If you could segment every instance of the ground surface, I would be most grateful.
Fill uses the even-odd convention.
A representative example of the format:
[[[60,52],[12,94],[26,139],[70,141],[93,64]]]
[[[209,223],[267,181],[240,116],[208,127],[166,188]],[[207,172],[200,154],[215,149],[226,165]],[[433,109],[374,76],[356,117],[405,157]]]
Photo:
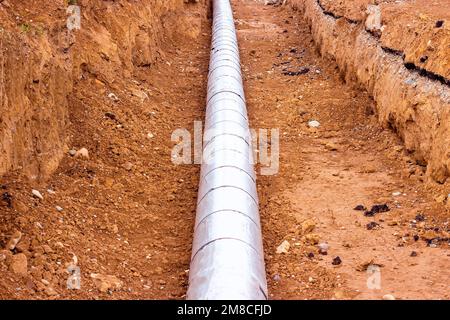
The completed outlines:
[[[424,168],[415,164],[403,149],[401,142],[391,130],[379,127],[372,100],[363,92],[342,81],[334,62],[325,60],[318,55],[306,24],[297,13],[286,7],[265,6],[260,1],[233,1],[240,44],[251,128],[279,128],[281,140],[280,173],[275,176],[258,176],[258,186],[270,299],[379,299],[389,293],[400,299],[424,298],[449,299],[450,259],[448,227],[449,208],[435,201],[433,190],[422,182]],[[186,291],[199,170],[197,166],[175,166],[170,162],[171,147],[170,135],[177,127],[192,130],[193,120],[203,120],[210,28],[205,20],[198,39],[174,49],[149,72],[136,73],[130,83],[118,79],[111,88],[89,76],[77,86],[70,117],[73,148],[88,148],[90,159],[64,157],[58,170],[45,185],[32,185],[17,173],[3,177],[1,183],[12,198],[11,209],[6,198],[1,201],[0,243],[4,248],[16,229],[24,234],[14,253],[25,253],[28,263],[28,273],[22,277],[11,272],[11,256],[0,259],[0,298],[182,299]],[[66,290],[67,268],[75,256],[82,275],[81,290]],[[102,293],[92,277],[91,273],[114,276],[121,286]],[[368,289],[366,266],[370,263],[380,266],[381,282],[379,289]],[[387,204],[391,211],[368,217],[352,208],[361,204],[369,208],[375,204]],[[286,239],[291,246],[287,254],[276,254],[276,249]],[[317,242],[330,245],[326,255],[318,253]],[[44,197],[43,202],[31,196],[31,188],[40,190]],[[295,71],[307,67],[307,72],[297,76],[285,75],[286,71]],[[307,123],[311,120],[320,121],[320,128],[310,129]],[[116,103],[107,97],[113,91],[120,99]],[[380,224],[371,230],[366,227],[371,221]],[[141,100],[139,92],[146,92],[150,98]],[[338,266],[331,263],[337,256],[342,260]],[[58,212],[54,206],[60,206],[65,210]]]

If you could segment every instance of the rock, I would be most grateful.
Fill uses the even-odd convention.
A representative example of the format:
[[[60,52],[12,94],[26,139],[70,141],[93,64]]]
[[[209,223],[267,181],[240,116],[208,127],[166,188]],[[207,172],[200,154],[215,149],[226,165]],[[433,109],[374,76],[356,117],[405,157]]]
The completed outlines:
[[[58,206],[55,207],[58,212],[62,212],[64,209],[62,207]]]
[[[116,115],[112,112],[105,112],[104,116],[105,114],[105,118],[106,117],[112,120],[116,120],[117,119]]]
[[[285,0],[265,0],[265,5],[279,6],[284,4],[287,1]]]
[[[75,157],[80,157],[85,159],[89,159],[89,151],[85,148],[84,147],[80,149],[76,152]]]
[[[108,228],[108,230],[112,233],[117,234],[119,231],[118,226],[114,224],[113,225],[109,225]]]
[[[25,277],[27,274],[28,263],[26,255],[22,253],[18,253],[20,254],[13,255],[11,258],[10,264],[9,266],[9,270],[15,274]]]
[[[281,278],[279,274],[275,274],[273,277],[273,280],[277,282],[278,282],[282,279]]]
[[[9,264],[10,260],[13,255],[10,250],[0,250],[0,262],[7,262],[5,263]]]
[[[6,249],[13,251],[14,250],[21,239],[22,238],[22,234],[20,231],[16,231],[12,236],[7,244]]]
[[[439,238],[439,234],[436,232],[432,230],[428,230],[421,234],[421,238],[422,238],[427,241],[430,241],[436,238]]]
[[[142,101],[140,102],[144,102],[147,98],[148,100],[148,94],[143,91],[135,89],[132,89],[132,95],[139,98]]]
[[[44,291],[47,296],[55,296],[59,294],[51,287],[47,287]]]
[[[380,204],[372,206],[372,207],[370,211],[365,211],[364,214],[367,217],[371,217],[378,213],[381,213],[390,211],[390,209],[387,204]]]
[[[338,256],[334,258],[333,257],[332,264],[333,265],[335,265],[336,266],[341,264],[342,262],[341,258]]]
[[[310,233],[312,234],[307,234],[304,238],[305,242],[309,243],[311,245],[316,245],[318,244],[320,240],[320,236],[318,234]]]
[[[383,267],[383,265],[379,263],[374,262],[373,258],[372,260],[366,261],[362,263],[357,266],[356,265],[356,270],[362,272],[366,271],[369,267],[370,266]]]
[[[337,151],[338,149],[337,145],[332,142],[329,142],[325,144],[325,148],[330,151]]]
[[[418,255],[419,254],[415,251],[412,251],[410,255],[412,257],[417,257]]]
[[[415,216],[415,220],[418,222],[422,222],[425,221],[426,218],[424,217],[426,216],[420,213],[419,213]]]
[[[70,149],[72,150],[68,150],[70,151],[68,152],[70,156],[73,156],[71,157],[75,156],[77,151],[73,149]]]
[[[365,211],[368,209],[363,205],[358,205],[352,210],[361,211]]]
[[[46,254],[53,253],[53,249],[48,245],[43,245],[42,247],[44,251]]]
[[[302,234],[306,234],[311,233],[314,229],[316,225],[314,221],[312,219],[308,219],[303,222],[302,221],[301,228]]]
[[[434,195],[434,200],[439,203],[444,203],[447,199],[448,195],[440,194],[435,196]]]
[[[392,196],[396,197],[401,195],[402,193],[398,191],[397,192],[393,192],[392,195]]]
[[[112,291],[121,289],[123,285],[122,281],[117,278],[116,276],[91,273],[93,274],[90,275],[94,282],[97,288],[100,292],[105,293],[109,291]]]
[[[320,122],[316,120],[311,120],[308,122],[308,126],[311,128],[316,128],[320,127]]]
[[[329,248],[329,244],[327,243],[320,243],[318,246],[319,249],[319,253],[323,255],[327,255]]]
[[[112,93],[109,93],[108,95],[108,99],[109,97],[112,101],[117,102],[119,101],[119,99],[116,94]]]
[[[366,226],[367,230],[372,230],[376,229],[375,230],[380,228],[380,225],[378,223],[371,221],[373,222],[368,223]]]
[[[290,243],[286,240],[285,240],[277,247],[276,252],[278,254],[287,254],[290,248]]]
[[[126,162],[123,166],[124,169],[128,171],[131,171],[133,168],[133,164],[129,162]]]
[[[18,212],[24,214],[28,212],[30,208],[22,202],[20,200],[16,199],[13,202],[13,208]]]
[[[396,299],[393,295],[389,294],[387,294],[382,297],[384,301],[385,300],[396,300]]]
[[[444,20],[438,20],[437,22],[436,20],[435,27],[437,28],[441,28],[444,24]]]
[[[32,191],[32,195],[37,198],[41,200],[41,201],[44,200],[44,199],[41,193],[37,190],[33,189]]]
[[[154,134],[150,132],[147,134],[147,138],[150,139],[154,138]]]

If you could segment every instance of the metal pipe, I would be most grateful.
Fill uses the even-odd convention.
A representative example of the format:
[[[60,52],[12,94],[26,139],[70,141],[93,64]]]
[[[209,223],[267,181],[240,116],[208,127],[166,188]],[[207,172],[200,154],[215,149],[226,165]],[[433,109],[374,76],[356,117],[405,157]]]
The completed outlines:
[[[203,156],[193,243],[187,299],[194,300],[215,300],[219,299],[256,300],[267,299],[267,290],[255,174],[253,164],[252,141],[250,133],[241,73],[238,45],[231,6],[229,0],[213,0],[213,32],[208,87]]]

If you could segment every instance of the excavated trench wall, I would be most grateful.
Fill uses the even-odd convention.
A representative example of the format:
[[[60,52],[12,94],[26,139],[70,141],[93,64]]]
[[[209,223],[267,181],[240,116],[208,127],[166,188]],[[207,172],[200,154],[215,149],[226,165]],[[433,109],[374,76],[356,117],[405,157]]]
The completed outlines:
[[[70,140],[67,134],[67,128],[70,123],[69,113],[71,93],[79,82],[88,74],[107,84],[119,77],[131,77],[135,68],[147,68],[151,72],[152,65],[165,59],[165,51],[172,43],[196,37],[200,31],[200,21],[206,13],[206,0],[144,0],[140,1],[128,0],[105,1],[99,0],[29,0],[2,0],[0,4],[0,175],[13,170],[22,170],[31,178],[45,178],[56,169]],[[69,3],[80,7],[81,29],[69,31],[67,25]]]
[[[450,20],[440,20],[438,16],[447,12],[438,4],[436,9],[427,4],[398,3],[391,1],[378,1],[381,5],[367,8],[374,1],[362,0],[347,0],[338,2],[325,0],[290,0],[288,4],[301,11],[310,27],[315,41],[323,55],[330,57],[336,61],[345,79],[359,84],[371,94],[375,100],[380,121],[385,125],[393,128],[403,139],[407,150],[411,152],[420,164],[427,165],[427,176],[439,183],[445,183],[450,174],[450,67],[450,36],[449,32]]]

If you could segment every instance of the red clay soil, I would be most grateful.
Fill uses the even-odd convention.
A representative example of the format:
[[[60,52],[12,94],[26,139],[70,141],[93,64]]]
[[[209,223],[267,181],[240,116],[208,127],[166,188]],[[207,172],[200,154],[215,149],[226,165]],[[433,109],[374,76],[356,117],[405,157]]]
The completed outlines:
[[[270,299],[381,299],[386,293],[401,299],[425,298],[449,299],[450,259],[448,219],[450,209],[442,201],[442,191],[425,182],[425,168],[413,161],[394,132],[379,125],[373,101],[365,91],[343,81],[335,62],[322,58],[318,53],[307,24],[298,12],[287,7],[266,6],[262,1],[243,0],[233,2],[240,46],[251,128],[280,128],[281,147],[280,172],[274,176],[258,176],[258,185]],[[211,22],[203,19],[196,40],[180,41],[150,68],[137,69],[127,78],[118,77],[111,83],[97,77],[87,70],[76,84],[70,101],[70,149],[87,148],[90,158],[73,157],[66,152],[54,174],[40,183],[30,181],[17,171],[1,176],[0,221],[0,247],[4,249],[18,231],[23,235],[14,250],[0,250],[0,299],[183,299],[186,293],[199,170],[195,165],[177,166],[171,163],[171,133],[178,128],[193,129],[193,120],[203,120]],[[76,262],[82,277],[80,290],[67,290],[68,266]],[[382,285],[377,289],[368,289],[366,268],[368,264],[379,265]],[[369,208],[376,204],[387,204],[389,210],[367,218],[362,211],[353,210],[358,204]],[[287,253],[277,254],[276,249],[286,239],[291,245]],[[302,69],[307,72],[297,76],[285,75],[286,71]],[[319,253],[318,243],[328,243],[327,255]],[[32,196],[31,189],[38,189],[43,195],[43,201]],[[307,126],[310,120],[320,121],[320,127],[314,129]],[[118,97],[116,102],[108,96],[111,92]],[[103,281],[94,279],[100,273]],[[23,254],[27,265],[23,268]]]

